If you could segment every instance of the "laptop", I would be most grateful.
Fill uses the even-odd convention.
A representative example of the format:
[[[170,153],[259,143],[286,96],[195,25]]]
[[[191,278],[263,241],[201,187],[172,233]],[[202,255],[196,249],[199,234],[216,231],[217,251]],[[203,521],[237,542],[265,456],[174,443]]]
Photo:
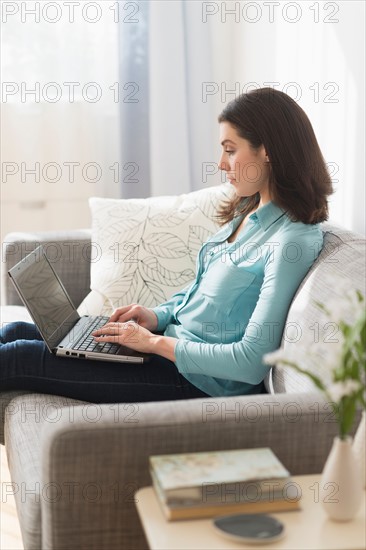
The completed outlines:
[[[111,343],[97,343],[90,334],[95,330],[103,326],[110,318],[105,316],[84,316],[80,317],[61,281],[50,263],[42,246],[39,246],[7,272],[30,314],[50,352],[63,357],[106,361],[142,363],[149,360],[149,355],[142,352],[137,352],[119,344]]]

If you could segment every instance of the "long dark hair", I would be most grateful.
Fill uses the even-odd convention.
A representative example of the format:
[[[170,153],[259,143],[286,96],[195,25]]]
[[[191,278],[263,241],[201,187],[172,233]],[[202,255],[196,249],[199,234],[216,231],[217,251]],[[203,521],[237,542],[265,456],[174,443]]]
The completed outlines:
[[[310,121],[301,107],[288,94],[269,88],[261,88],[241,95],[227,105],[218,118],[218,122],[228,122],[235,128],[239,136],[249,141],[252,148],[256,150],[263,144],[269,160],[269,189],[273,202],[287,211],[287,215],[294,221],[300,221],[307,224],[315,224],[328,219],[328,206],[327,197],[333,193],[332,182]],[[255,209],[260,200],[259,192],[250,197],[236,197],[222,207],[218,213],[218,219],[223,225],[239,214],[246,214]]]

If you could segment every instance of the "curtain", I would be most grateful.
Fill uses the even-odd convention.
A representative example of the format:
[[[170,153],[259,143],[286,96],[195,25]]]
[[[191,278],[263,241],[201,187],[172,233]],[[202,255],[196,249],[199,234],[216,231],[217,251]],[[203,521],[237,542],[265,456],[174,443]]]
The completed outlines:
[[[365,233],[364,148],[365,47],[364,40],[365,3],[356,1],[324,2],[230,2],[156,1],[137,2],[139,23],[130,26],[120,25],[120,65],[121,83],[136,82],[140,84],[139,103],[121,105],[122,165],[132,161],[140,175],[134,183],[122,185],[122,197],[181,193],[216,184],[224,180],[216,168],[219,153],[217,116],[226,103],[242,92],[255,87],[271,86],[288,94],[296,100],[309,116],[333,180],[335,192],[330,201],[330,217],[332,221],[360,232]]]
[[[202,24],[202,3],[179,0],[170,2],[153,0],[153,2],[136,2],[135,22],[120,25],[120,83],[127,90],[135,90],[135,95],[121,103],[121,165],[134,172],[132,182],[130,177],[122,183],[122,197],[145,197],[151,195],[183,193],[220,183],[222,176],[217,170],[218,150],[218,126],[216,120],[221,107],[219,97],[207,101],[206,90],[213,88],[215,47],[219,42],[213,32],[214,23]],[[230,50],[230,43],[226,42],[222,46],[224,50]],[[220,75],[225,78],[225,70]]]
[[[62,179],[54,184],[44,180],[35,186],[30,175],[23,185],[19,172],[2,187],[2,197],[25,196],[57,201],[62,194],[70,201],[85,202],[89,195],[132,197],[181,193],[218,184],[226,178],[216,169],[220,151],[217,117],[226,103],[250,87],[270,85],[293,96],[308,114],[333,178],[336,191],[331,200],[331,220],[360,232],[365,232],[364,108],[365,86],[365,3],[351,0],[332,2],[216,2],[152,0],[148,2],[81,2],[75,8],[74,21],[69,20],[70,3],[60,2],[46,3],[32,2],[4,3],[18,8],[18,12],[2,20],[2,73],[1,146],[2,162],[24,163],[31,169],[37,161],[43,166],[53,161],[62,167]],[[37,4],[41,12],[40,22],[28,14],[24,24],[20,11],[33,9]],[[93,183],[93,166],[85,179],[82,168],[89,163],[99,166],[101,174]],[[39,85],[39,99],[30,93],[22,101],[22,86],[29,91]],[[102,96],[96,101],[87,100],[98,90],[87,84],[98,83]],[[61,18],[52,24],[56,3],[62,8]],[[75,168],[75,179],[69,178],[72,162],[80,163]],[[79,83],[70,101],[70,82]],[[101,17],[95,21],[95,6],[99,7]],[[46,87],[56,81],[60,88]],[[54,100],[60,89],[61,97]]]
[[[7,195],[8,186],[17,187],[18,197],[33,187],[32,194],[41,196],[48,200],[63,193],[70,201],[80,198],[85,201],[91,195],[115,196],[119,193],[120,183],[117,177],[117,165],[120,161],[119,125],[119,112],[115,92],[118,81],[118,25],[115,21],[110,2],[97,2],[98,10],[89,3],[80,3],[72,9],[63,2],[45,4],[38,2],[4,2],[2,13],[1,59],[2,89],[1,127],[3,136],[2,145],[2,161],[16,163],[19,172],[13,177],[9,176],[2,194]],[[25,183],[21,181],[21,162],[30,171],[38,161],[40,166],[40,184],[36,185],[35,178],[27,174]],[[58,175],[60,179],[52,184],[51,180]],[[54,163],[54,167],[47,168],[48,163]],[[9,5],[6,13],[5,4]]]

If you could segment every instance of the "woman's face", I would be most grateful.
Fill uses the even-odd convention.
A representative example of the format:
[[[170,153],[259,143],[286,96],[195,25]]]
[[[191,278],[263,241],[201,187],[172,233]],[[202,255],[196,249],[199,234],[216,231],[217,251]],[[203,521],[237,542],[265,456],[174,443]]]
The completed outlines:
[[[263,144],[258,150],[254,150],[250,145],[249,141],[239,136],[235,128],[229,122],[222,122],[220,125],[220,139],[223,149],[219,164],[219,169],[226,171],[228,181],[233,185],[238,196],[247,197],[251,196],[258,192],[260,193],[262,203],[270,200],[268,188],[269,171],[268,164],[268,159]]]

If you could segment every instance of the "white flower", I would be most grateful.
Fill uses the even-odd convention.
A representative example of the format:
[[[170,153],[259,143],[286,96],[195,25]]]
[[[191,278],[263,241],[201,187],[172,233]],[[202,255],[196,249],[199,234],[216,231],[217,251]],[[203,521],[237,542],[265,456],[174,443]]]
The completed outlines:
[[[357,392],[360,388],[360,383],[352,379],[348,379],[348,380],[336,382],[329,387],[328,390],[329,395],[332,401],[336,403],[339,403],[343,397],[351,395]]]
[[[361,315],[364,308],[364,300],[360,302],[357,294],[355,290],[346,287],[342,284],[337,286],[337,290],[340,294],[337,300],[333,300],[329,303],[324,304],[328,313],[326,316],[330,321],[338,324],[342,321],[350,324]]]
[[[322,364],[322,370],[328,371],[329,373],[338,368],[341,362],[343,337],[342,342],[338,341],[327,341],[321,340],[315,343],[309,336],[304,335],[303,339],[298,342],[291,343],[287,343],[286,347],[264,355],[263,360],[265,364],[269,365],[286,366],[285,361],[296,364],[300,367],[304,367],[312,365]]]
[[[281,368],[294,367],[312,380],[317,389],[321,389],[332,403],[337,415],[341,438],[345,437],[349,427],[353,421],[357,403],[365,404],[366,395],[364,363],[366,356],[364,350],[364,334],[366,322],[364,309],[366,301],[361,293],[349,289],[343,280],[339,284],[335,284],[337,291],[337,300],[324,300],[324,305],[318,303],[319,308],[317,320],[308,326],[291,323],[284,332],[284,347],[268,354],[264,355],[263,360],[268,366],[276,365]],[[349,407],[337,407],[345,397],[349,403]],[[344,379],[336,381],[339,377]]]
[[[342,359],[342,344],[334,342],[321,342],[316,345],[313,345],[309,350],[309,354],[314,357],[314,358],[318,364],[321,362],[322,368],[330,372],[334,371],[341,365]]]

